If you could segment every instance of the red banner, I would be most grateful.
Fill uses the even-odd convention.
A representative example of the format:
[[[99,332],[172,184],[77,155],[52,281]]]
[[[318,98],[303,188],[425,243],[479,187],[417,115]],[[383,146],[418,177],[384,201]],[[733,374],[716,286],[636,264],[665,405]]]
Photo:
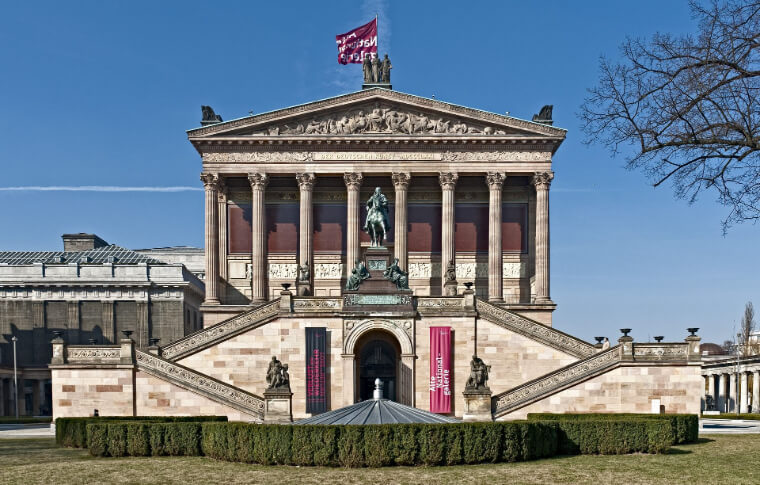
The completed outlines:
[[[451,390],[450,386],[451,364],[451,331],[450,327],[430,327],[430,411],[434,413],[451,413]]]
[[[371,58],[377,58],[377,20],[376,18],[368,23],[351,31],[341,35],[336,35],[336,41],[338,48],[338,62],[341,64],[356,63],[363,63],[365,55],[371,55]]]

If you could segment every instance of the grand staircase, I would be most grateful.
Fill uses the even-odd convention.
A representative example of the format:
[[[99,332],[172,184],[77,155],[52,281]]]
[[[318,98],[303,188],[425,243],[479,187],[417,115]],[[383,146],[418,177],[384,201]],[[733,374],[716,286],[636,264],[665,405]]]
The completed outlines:
[[[527,382],[521,385],[492,397],[492,409],[494,418],[500,417],[563,390],[606,372],[620,365],[621,361],[621,350],[619,345],[602,352],[597,353],[547,374]]]
[[[280,299],[275,299],[221,322],[193,333],[185,337],[173,342],[162,349],[162,356],[166,359],[175,361],[196,353],[224,340],[262,325],[276,318],[279,313]]]
[[[581,359],[594,355],[596,348],[592,345],[582,340],[548,326],[527,318],[478,298],[476,305],[476,309],[480,317],[511,331],[544,344],[555,349]]]
[[[237,387],[228,384],[153,354],[135,350],[136,365],[139,370],[165,381],[206,397],[214,401],[255,417],[255,421],[263,421],[264,415],[264,399]]]

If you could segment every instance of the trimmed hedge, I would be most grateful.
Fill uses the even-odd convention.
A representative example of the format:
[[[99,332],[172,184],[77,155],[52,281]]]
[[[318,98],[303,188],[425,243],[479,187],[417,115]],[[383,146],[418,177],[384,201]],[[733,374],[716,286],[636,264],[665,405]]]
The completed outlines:
[[[697,415],[689,414],[642,414],[622,413],[618,414],[610,413],[589,413],[567,414],[533,413],[529,413],[526,418],[530,421],[545,421],[549,420],[566,422],[571,421],[597,422],[626,420],[627,419],[639,419],[669,422],[673,438],[671,445],[676,444],[693,443],[697,441],[698,437],[699,424]],[[640,429],[637,433],[641,433]]]
[[[201,454],[201,422],[178,422],[168,423],[146,422],[140,423],[104,422],[87,424],[88,446],[90,453],[95,456],[110,456],[114,457],[129,456],[197,456]]]
[[[59,418],[55,419],[56,444],[62,446],[80,448],[88,447],[88,442],[87,425],[91,423],[130,422],[206,422],[227,421],[227,416],[197,416],[175,417],[143,416],[132,416],[118,417],[115,416],[111,417],[81,417]]]

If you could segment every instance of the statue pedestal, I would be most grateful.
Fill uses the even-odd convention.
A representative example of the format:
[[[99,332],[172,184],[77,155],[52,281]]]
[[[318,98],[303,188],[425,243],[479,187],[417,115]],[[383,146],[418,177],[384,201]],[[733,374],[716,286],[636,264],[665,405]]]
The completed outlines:
[[[343,290],[343,309],[347,311],[396,312],[414,312],[412,297],[412,291],[408,289],[399,290],[394,283],[385,278],[384,273],[391,264],[391,253],[388,247],[370,247],[365,249],[364,258],[364,264],[371,277],[362,282],[357,290]]]
[[[454,281],[448,281],[444,283],[444,296],[456,296],[457,294],[458,283],[455,279]]]
[[[466,390],[463,392],[465,407],[464,406],[463,422],[488,422],[493,421],[491,409],[491,400],[492,394],[489,388],[478,390]]]
[[[362,85],[362,89],[382,88],[392,90],[392,85],[389,83],[385,83],[379,82],[377,83],[363,83]]]
[[[264,393],[265,403],[264,424],[288,424],[293,422],[292,415],[292,392],[288,389],[267,389]]]

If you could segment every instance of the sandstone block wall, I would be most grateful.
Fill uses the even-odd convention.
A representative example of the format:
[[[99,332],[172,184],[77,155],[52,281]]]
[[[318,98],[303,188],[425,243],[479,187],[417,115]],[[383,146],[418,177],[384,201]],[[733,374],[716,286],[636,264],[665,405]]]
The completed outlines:
[[[704,392],[704,382],[699,365],[681,366],[659,365],[639,365],[618,368],[579,384],[504,416],[500,420],[524,419],[528,413],[650,413],[652,409],[652,399],[659,399],[666,413],[700,413],[700,399]]]
[[[230,421],[254,421],[255,417],[232,408],[218,403],[204,396],[192,392],[170,383],[154,377],[139,370],[136,374],[136,392],[135,396],[136,414],[140,416],[200,416],[204,415],[215,416],[226,415]]]
[[[262,396],[266,388],[266,371],[272,356],[276,356],[279,360],[288,365],[293,396],[292,406],[294,419],[306,417],[305,388],[305,327],[327,327],[328,351],[327,387],[330,391],[328,409],[338,409],[343,403],[342,320],[337,318],[279,318],[263,326],[232,338],[178,361],[178,363],[255,394]]]
[[[133,369],[107,368],[98,369],[52,369],[53,418],[64,417],[78,417],[89,416],[93,414],[94,409],[98,409],[100,416],[133,416],[135,411]]]
[[[489,386],[495,395],[579,360],[574,357],[512,332],[486,320],[472,317],[430,317],[416,321],[416,342],[417,352],[415,390],[415,406],[421,409],[429,410],[429,389],[428,385],[430,376],[429,341],[429,327],[434,326],[452,326],[452,352],[454,375],[452,380],[453,402],[453,411],[456,416],[461,417],[464,409],[463,389],[470,374],[470,363],[474,350],[491,368]]]

